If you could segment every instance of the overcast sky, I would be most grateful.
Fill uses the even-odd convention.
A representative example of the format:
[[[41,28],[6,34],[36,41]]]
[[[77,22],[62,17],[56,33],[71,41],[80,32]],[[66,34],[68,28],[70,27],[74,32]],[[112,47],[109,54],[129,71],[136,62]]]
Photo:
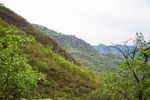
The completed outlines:
[[[114,44],[118,43],[122,43],[124,41],[134,37],[136,32],[142,32],[146,37],[150,37],[150,0],[0,0],[0,2],[4,3],[5,6],[11,9],[26,19],[31,23],[39,24],[45,26],[58,32],[61,32],[65,34],[74,35],[80,38],[93,45],[96,45],[100,43],[109,44],[114,43]]]

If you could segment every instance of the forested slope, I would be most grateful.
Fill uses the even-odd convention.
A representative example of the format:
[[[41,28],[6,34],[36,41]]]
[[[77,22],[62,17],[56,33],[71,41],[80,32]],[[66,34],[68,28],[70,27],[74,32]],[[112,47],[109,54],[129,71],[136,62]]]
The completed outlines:
[[[34,25],[36,28],[41,30],[46,33],[50,36],[51,36],[55,39],[56,39],[59,44],[69,53],[75,58],[76,58],[78,62],[82,64],[84,66],[88,67],[89,69],[94,71],[98,73],[101,72],[112,72],[116,71],[116,69],[121,63],[121,57],[114,55],[105,55],[101,54],[88,43],[72,35],[67,35],[60,33],[57,32],[47,28],[43,26],[34,24]]]
[[[42,81],[38,82],[37,88],[34,89],[30,95],[30,98],[51,98],[55,100],[60,99],[65,99],[72,100],[76,99],[80,100],[85,100],[85,99],[89,93],[93,90],[97,88],[99,88],[99,79],[96,75],[85,68],[77,65],[79,65],[79,63],[74,60],[69,54],[65,52],[65,50],[60,47],[55,40],[54,40],[49,36],[42,32],[38,30],[34,29],[34,27],[23,18],[4,6],[0,6],[0,26],[5,29],[4,30],[12,27],[18,30],[20,36],[24,34],[24,36],[29,38],[33,38],[34,41],[32,43],[28,44],[28,48],[22,48],[28,61],[28,64],[35,70],[44,74],[46,78],[47,81]],[[0,36],[1,39],[4,36]]]

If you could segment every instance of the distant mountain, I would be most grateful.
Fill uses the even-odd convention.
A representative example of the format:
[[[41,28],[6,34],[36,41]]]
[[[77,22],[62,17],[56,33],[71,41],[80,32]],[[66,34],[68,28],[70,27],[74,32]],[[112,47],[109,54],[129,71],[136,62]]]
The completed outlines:
[[[110,48],[111,44],[110,46],[108,45],[100,44],[96,46],[93,46],[96,50],[103,54],[115,54],[122,55],[118,49],[111,47]],[[115,45],[113,45],[113,46],[118,48],[123,51],[126,51],[127,49],[132,50],[133,48],[133,46],[127,46],[129,45],[124,46],[126,45],[117,44]]]
[[[34,24],[34,27],[41,30],[49,35],[55,39],[56,39],[57,42],[69,53],[80,63],[81,63],[82,66],[85,66],[92,70],[96,71],[97,72],[109,72],[116,71],[117,66],[121,63],[121,57],[116,55],[105,55],[101,54],[89,44],[81,39],[78,38],[72,35],[66,35],[61,33],[55,32],[57,31],[52,30],[40,25]],[[114,58],[111,58],[112,57]]]

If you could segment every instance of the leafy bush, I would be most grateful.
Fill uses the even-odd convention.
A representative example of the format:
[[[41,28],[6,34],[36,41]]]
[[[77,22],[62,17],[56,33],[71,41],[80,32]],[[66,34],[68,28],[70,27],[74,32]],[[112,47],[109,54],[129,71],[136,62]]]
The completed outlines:
[[[8,100],[11,99],[19,99],[22,97],[29,97],[30,94],[32,89],[34,88],[39,80],[44,79],[44,75],[33,70],[31,66],[29,65],[27,60],[21,48],[26,47],[26,44],[32,41],[30,38],[26,38],[20,35],[19,36],[18,30],[13,27],[5,28],[4,29],[1,25],[0,27],[0,52],[0,78],[0,99]]]

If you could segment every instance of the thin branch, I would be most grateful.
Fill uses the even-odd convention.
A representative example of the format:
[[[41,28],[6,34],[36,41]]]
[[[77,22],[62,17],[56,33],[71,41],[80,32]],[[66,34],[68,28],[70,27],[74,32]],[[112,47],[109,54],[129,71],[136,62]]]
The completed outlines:
[[[124,57],[124,58],[128,59],[128,58],[123,51],[119,48],[114,46],[109,46],[116,49],[120,51],[120,52]]]
[[[143,77],[142,76],[142,81],[145,79],[146,75],[145,73]]]
[[[140,82],[137,76],[133,70],[132,72],[138,84],[140,83]]]

